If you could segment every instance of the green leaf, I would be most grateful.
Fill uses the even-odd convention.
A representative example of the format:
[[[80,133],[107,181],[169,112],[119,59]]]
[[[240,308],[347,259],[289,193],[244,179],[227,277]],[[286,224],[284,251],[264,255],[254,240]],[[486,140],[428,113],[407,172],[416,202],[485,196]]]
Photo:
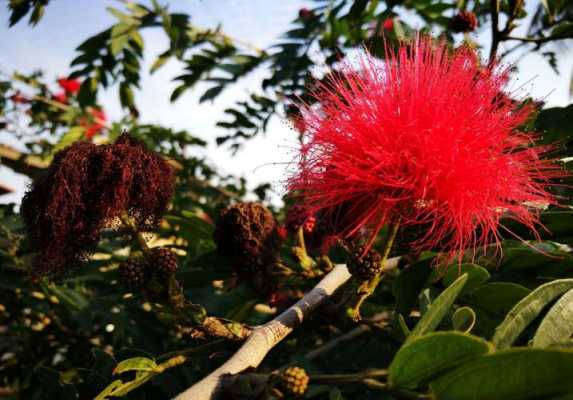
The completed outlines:
[[[449,267],[443,278],[444,285],[449,286],[462,274],[467,273],[468,275],[468,279],[463,289],[462,293],[466,293],[470,292],[487,281],[490,277],[489,272],[484,268],[475,264],[469,263],[460,265],[459,267],[455,265]]]
[[[95,77],[91,77],[84,80],[81,85],[78,94],[78,100],[83,107],[91,105],[95,103],[97,91],[98,81]]]
[[[471,295],[467,298],[469,303],[496,315],[504,316],[515,304],[529,294],[530,290],[518,284],[505,282],[493,282],[481,286],[472,292]]]
[[[158,366],[155,361],[149,358],[145,357],[136,357],[125,360],[118,363],[113,372],[115,374],[120,374],[129,371],[137,371],[158,372],[162,372],[158,368]]]
[[[201,103],[213,99],[220,94],[224,87],[224,86],[220,85],[219,86],[215,86],[206,90],[204,94],[200,97],[199,102]]]
[[[455,330],[468,333],[470,332],[475,324],[476,320],[476,314],[472,308],[466,306],[457,309],[454,313],[452,317],[452,324]]]
[[[60,139],[54,146],[52,150],[52,155],[59,151],[64,149],[80,139],[84,136],[85,130],[83,127],[75,126],[70,128],[68,132],[63,135]]]
[[[329,394],[329,400],[344,400],[344,398],[342,392],[337,387],[333,387],[335,388],[330,389]]]
[[[460,364],[488,353],[492,350],[492,346],[487,342],[477,337],[468,334],[457,332],[435,332],[415,339],[402,347],[395,356],[389,368],[389,383],[393,386],[412,389],[420,386],[428,382],[433,378]]]
[[[555,107],[542,110],[539,114],[535,122],[535,129],[538,131],[543,133],[542,143],[549,144],[559,141],[565,141],[573,138],[573,127],[570,123],[573,119],[573,104],[566,107]]]
[[[540,324],[533,339],[533,347],[547,347],[565,342],[569,340],[573,333],[573,290],[569,290],[566,294],[561,297],[550,309]]]
[[[433,382],[430,387],[439,400],[512,400],[549,399],[565,393],[570,393],[573,388],[573,351],[562,350],[530,349],[510,349],[508,350],[487,355],[469,362],[447,373]]]
[[[65,286],[57,285],[53,283],[46,285],[42,285],[45,291],[56,296],[62,303],[71,308],[79,312],[89,306],[89,300],[83,294],[78,291]]]
[[[569,37],[573,36],[573,22],[567,21],[563,21],[557,25],[552,29],[551,36],[553,38],[562,38]]]
[[[94,348],[92,351],[94,362],[91,367],[86,382],[89,386],[95,390],[100,390],[108,384],[113,373],[113,370],[117,364],[114,358],[108,353],[98,348]]]
[[[130,25],[138,22],[138,21],[129,15],[122,12],[112,7],[106,7],[106,10],[111,14],[116,17],[119,21]]]
[[[158,57],[153,64],[150,69],[150,73],[152,74],[160,68],[171,58],[171,54],[167,53],[168,54],[163,54]]]
[[[133,91],[131,87],[128,83],[124,82],[121,82],[119,86],[120,102],[122,106],[123,107],[127,108],[135,106],[134,105],[134,96]]]
[[[350,19],[359,19],[361,15],[364,11],[367,5],[369,0],[355,0],[346,17]]]
[[[405,343],[411,342],[415,338],[435,330],[448,311],[463,288],[468,278],[468,274],[465,274],[460,277],[450,286],[441,293],[432,304],[430,304],[426,312],[418,322],[407,339]]]
[[[537,269],[553,263],[556,261],[556,257],[567,257],[567,253],[560,248],[560,246],[555,243],[545,241],[547,242],[539,242],[531,243],[529,246],[523,243],[519,243],[504,250],[503,265],[503,270],[505,271],[529,269]],[[554,257],[549,257],[547,255],[556,256]]]
[[[548,304],[556,298],[573,288],[573,279],[563,279],[550,282],[540,286],[523,299],[512,308],[502,323],[497,327],[492,340],[494,344],[497,348],[502,349],[509,347],[518,337],[523,330],[532,322],[543,309]]]
[[[392,289],[396,300],[396,312],[407,316],[416,303],[420,292],[424,288],[432,271],[431,263],[433,258],[429,258],[411,265],[400,271],[399,275],[394,281]]]
[[[40,21],[43,16],[45,11],[45,6],[39,3],[35,5],[35,6],[29,20],[31,25],[36,25]]]
[[[206,221],[200,217],[195,213],[184,209],[181,213],[181,217],[173,215],[170,215],[166,217],[167,220],[184,226],[188,231],[189,235],[198,238],[206,240],[212,240],[214,230],[214,226]]]
[[[150,372],[137,372],[134,380],[126,382],[122,382],[121,380],[115,380],[102,391],[94,400],[104,400],[115,397],[122,397],[128,394],[128,393],[144,384],[154,376],[157,374]]]
[[[129,38],[129,32],[133,27],[132,25],[124,23],[118,23],[112,27],[111,34],[111,38],[110,47],[112,55],[117,56],[121,52],[128,42]]]

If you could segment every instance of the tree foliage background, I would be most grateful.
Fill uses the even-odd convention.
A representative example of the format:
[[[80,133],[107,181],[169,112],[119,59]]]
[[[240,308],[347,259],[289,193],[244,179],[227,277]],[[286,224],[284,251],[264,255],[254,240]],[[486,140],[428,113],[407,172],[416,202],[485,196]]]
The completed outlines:
[[[482,50],[485,58],[539,52],[554,69],[560,56],[569,51],[573,34],[573,4],[564,0],[533,1],[533,7],[519,0],[437,1],[317,0],[293,17],[290,29],[269,48],[261,49],[226,34],[224,27],[198,27],[188,14],[172,12],[167,3],[123,1],[108,10],[117,21],[78,44],[69,79],[82,82],[77,91],[64,89],[65,99],[52,92],[50,76],[4,71],[0,79],[0,128],[17,138],[28,150],[25,154],[0,144],[1,164],[33,179],[44,172],[56,152],[79,140],[114,141],[124,129],[166,158],[178,172],[173,203],[158,230],[146,238],[152,246],[165,246],[177,252],[179,266],[176,279],[158,299],[127,290],[119,282],[118,263],[141,253],[140,245],[113,231],[106,232],[92,260],[57,282],[29,277],[31,254],[17,205],[0,205],[0,397],[29,399],[106,398],[123,395],[133,399],[172,397],[208,373],[235,351],[250,327],[271,319],[276,312],[302,296],[324,273],[324,263],[345,261],[343,249],[335,248],[327,260],[318,254],[301,254],[297,235],[284,241],[280,255],[292,269],[289,275],[280,277],[280,291],[262,294],[245,282],[236,283],[230,261],[216,252],[213,239],[214,223],[222,209],[248,195],[244,179],[223,174],[204,158],[189,156],[190,150],[207,144],[188,132],[139,122],[137,91],[146,45],[141,33],[151,29],[167,37],[169,45],[153,62],[152,72],[173,58],[183,63],[170,99],[174,101],[198,84],[208,84],[199,101],[217,101],[221,93],[260,67],[269,71],[269,76],[222,114],[216,124],[225,131],[216,142],[229,150],[229,157],[249,146],[253,137],[264,134],[271,119],[297,117],[294,99],[312,100],[308,93],[340,60],[365,46],[377,57],[385,58],[384,37],[392,46],[416,34],[405,15],[419,18],[425,31],[453,43],[463,41],[478,47],[470,33],[453,33],[452,20],[461,9],[474,13],[481,29],[491,29],[491,42]],[[402,258],[399,269],[393,270],[361,310],[365,320],[358,324],[325,307],[270,353],[258,372],[265,375],[292,363],[303,366],[312,378],[306,398],[326,399],[363,398],[424,398],[430,393],[445,399],[569,398],[573,392],[572,312],[573,264],[573,212],[566,208],[544,210],[542,220],[547,229],[535,246],[507,238],[502,259],[485,253],[473,262],[439,273],[431,268],[434,252],[416,260],[395,250]],[[530,126],[544,133],[543,143],[559,143],[559,157],[572,157],[573,107],[540,108]],[[10,25],[29,23],[32,30],[50,10],[49,0],[11,0],[6,3]],[[124,116],[111,122],[98,106],[98,93],[109,87],[116,89]],[[249,384],[253,390],[237,389],[236,398],[282,397],[271,381],[254,379]],[[173,304],[181,295],[194,303],[183,314],[174,311]],[[264,203],[271,185],[262,183],[253,193]],[[280,222],[285,222],[285,207],[268,205]],[[570,187],[564,186],[558,193],[564,205],[570,205]],[[341,337],[348,338],[332,349],[325,345]],[[513,230],[529,241],[536,240],[518,227]],[[213,322],[219,329],[205,329],[205,321]],[[569,77],[563,74],[559,85],[569,85]],[[511,44],[498,53],[500,43]]]

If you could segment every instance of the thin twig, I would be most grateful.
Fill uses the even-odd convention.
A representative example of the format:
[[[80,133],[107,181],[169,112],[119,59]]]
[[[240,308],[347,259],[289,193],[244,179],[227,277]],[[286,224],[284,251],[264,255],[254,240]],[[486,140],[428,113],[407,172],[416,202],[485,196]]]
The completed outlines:
[[[386,377],[388,374],[388,370],[384,369],[374,369],[368,370],[362,372],[346,374],[317,374],[309,376],[311,384],[333,384],[356,383],[360,383],[364,380],[369,378]]]
[[[360,325],[342,335],[337,337],[318,348],[308,353],[305,357],[306,359],[311,360],[315,359],[336,348],[343,343],[354,339],[364,334],[372,331],[372,327],[363,320]],[[380,323],[380,321],[384,321],[388,317],[388,313],[382,312],[377,314],[370,318],[369,322],[373,322]]]
[[[490,0],[491,24],[492,37],[492,41],[489,58],[489,64],[492,64],[495,60],[500,41],[499,20],[499,15],[500,7],[499,0]]]

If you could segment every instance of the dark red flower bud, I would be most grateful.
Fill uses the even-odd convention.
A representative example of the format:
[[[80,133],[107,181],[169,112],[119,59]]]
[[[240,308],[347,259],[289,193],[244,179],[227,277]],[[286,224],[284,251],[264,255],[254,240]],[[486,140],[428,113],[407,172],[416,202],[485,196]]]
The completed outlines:
[[[367,252],[363,246],[355,246],[352,250],[347,261],[347,268],[352,275],[360,280],[369,280],[373,278],[382,271],[382,257],[378,252],[370,248]]]
[[[153,249],[148,257],[149,269],[158,273],[162,278],[168,278],[176,273],[178,266],[177,255],[168,249],[166,248],[157,248]]]
[[[462,10],[456,15],[451,19],[449,26],[450,30],[456,33],[469,32],[475,31],[478,25],[478,20],[475,14],[470,11]]]
[[[302,21],[307,22],[313,18],[314,16],[314,12],[311,10],[305,7],[304,7],[299,10],[299,17]]]
[[[316,222],[316,218],[312,215],[307,212],[302,206],[298,205],[294,205],[288,210],[285,222],[286,228],[291,234],[295,234],[302,225],[305,233],[310,234],[314,229]]]
[[[139,289],[145,286],[149,280],[150,276],[144,263],[139,260],[132,259],[128,259],[120,264],[119,268],[120,280],[123,285],[130,289]]]
[[[261,204],[252,202],[246,202],[227,207],[222,212],[217,222],[214,237],[219,252],[232,259],[234,267],[240,276],[246,278],[250,277],[264,267],[272,263],[274,254],[280,242],[277,231],[277,223],[271,212]]]
[[[18,104],[26,104],[30,102],[30,100],[19,92],[18,90],[17,92],[10,97],[10,100]]]

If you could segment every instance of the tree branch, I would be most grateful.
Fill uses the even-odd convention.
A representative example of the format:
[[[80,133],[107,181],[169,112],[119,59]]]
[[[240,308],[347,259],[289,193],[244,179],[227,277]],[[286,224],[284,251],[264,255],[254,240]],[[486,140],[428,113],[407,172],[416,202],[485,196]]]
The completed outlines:
[[[345,265],[338,265],[329,273],[309,292],[300,300],[277,317],[264,325],[255,328],[241,348],[228,360],[220,367],[176,397],[176,400],[212,400],[218,397],[221,387],[221,380],[226,375],[239,373],[249,368],[256,368],[263,360],[270,350],[287,336],[297,326],[317,308],[325,299],[329,297],[351,277]],[[390,268],[398,263],[398,258],[392,258],[387,261],[386,267]]]
[[[499,0],[490,0],[491,15],[492,33],[492,42],[490,50],[489,61],[490,64],[494,62],[495,60],[500,41],[499,20],[499,15],[500,7]]]
[[[28,176],[32,176],[39,171],[47,167],[49,165],[39,157],[19,152],[19,151],[9,146],[0,143],[0,163],[8,167],[14,171]]]

